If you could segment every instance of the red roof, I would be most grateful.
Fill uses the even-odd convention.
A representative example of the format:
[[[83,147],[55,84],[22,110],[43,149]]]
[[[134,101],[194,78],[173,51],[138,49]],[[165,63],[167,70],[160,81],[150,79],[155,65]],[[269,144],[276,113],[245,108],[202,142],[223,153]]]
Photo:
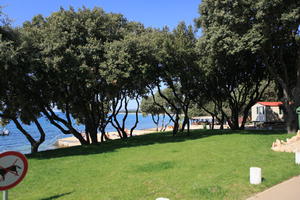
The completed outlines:
[[[284,104],[281,102],[257,102],[260,104],[266,106],[279,106]]]

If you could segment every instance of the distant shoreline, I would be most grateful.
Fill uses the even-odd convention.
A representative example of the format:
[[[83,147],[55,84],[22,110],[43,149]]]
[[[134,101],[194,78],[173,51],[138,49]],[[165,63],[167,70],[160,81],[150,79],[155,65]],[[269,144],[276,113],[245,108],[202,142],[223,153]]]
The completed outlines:
[[[73,136],[70,137],[59,139],[54,143],[54,146],[58,148],[64,148],[68,147],[79,146],[81,145],[77,138]],[[136,136],[154,133],[164,133],[162,132],[156,131],[156,127],[152,128],[151,128],[140,130],[134,130],[133,133],[133,137]],[[120,139],[118,132],[114,131],[112,132],[108,132],[107,135],[111,140]],[[200,129],[204,127],[201,125],[192,125],[191,124],[190,129]],[[101,138],[101,134],[99,132],[98,136],[98,140],[99,142]],[[173,129],[168,127],[165,131],[170,131]],[[160,130],[161,126],[157,129]]]
[[[15,125],[13,122],[11,122],[5,126],[10,132],[10,135],[6,137],[2,137],[0,141],[0,152],[11,151],[18,151],[27,154],[31,152],[31,146],[27,139],[24,136]],[[58,148],[52,145],[59,139],[74,136],[71,134],[68,135],[64,134],[60,131],[48,121],[46,117],[42,116],[39,120],[46,134],[45,141],[39,146],[39,151],[44,151],[49,149]],[[139,130],[144,129],[148,129],[154,127],[156,127],[150,115],[146,116],[142,115],[142,113],[137,114],[139,118],[139,122],[136,128]],[[38,130],[34,124],[29,125],[24,125],[24,128],[31,133],[32,137],[39,138],[40,134]],[[132,127],[135,123],[135,113],[128,113],[127,119],[125,125],[127,127]],[[83,124],[76,124],[75,119],[71,118],[71,119],[74,124],[74,128],[79,132],[84,132],[85,128]],[[110,124],[106,128],[107,132],[112,132],[117,130]],[[119,121],[124,117],[125,113],[121,113],[117,116]],[[62,113],[58,113],[58,115],[62,114],[61,117],[66,117]]]
[[[54,143],[54,146],[58,148],[63,148],[68,147],[77,146],[81,145],[77,138],[73,136],[70,137],[59,139]],[[138,130],[134,130],[133,132],[133,136],[143,135],[152,133],[157,132],[156,129],[157,128],[148,128],[150,129]],[[112,131],[114,132],[109,132],[106,134],[110,140],[120,139],[119,135],[117,131]],[[101,135],[99,132],[97,136],[98,137],[98,141],[102,140],[101,139]]]

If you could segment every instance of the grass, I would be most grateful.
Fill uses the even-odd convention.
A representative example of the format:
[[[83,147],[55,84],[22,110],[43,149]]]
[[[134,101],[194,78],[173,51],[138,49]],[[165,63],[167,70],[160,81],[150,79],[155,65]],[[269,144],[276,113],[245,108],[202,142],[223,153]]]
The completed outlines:
[[[243,199],[296,175],[300,174],[300,167],[294,164],[294,155],[289,153],[280,153],[271,151],[270,146],[276,138],[282,139],[288,137],[284,132],[268,131],[225,131],[196,130],[190,136],[180,135],[173,137],[169,134],[154,134],[134,137],[126,141],[117,140],[93,146],[76,147],[43,152],[29,156],[29,171],[23,182],[9,191],[10,199],[50,200],[54,199],[111,200],[153,200],[159,197],[167,197],[172,200],[227,199]],[[261,185],[249,185],[249,170],[251,166],[261,167],[264,179]]]

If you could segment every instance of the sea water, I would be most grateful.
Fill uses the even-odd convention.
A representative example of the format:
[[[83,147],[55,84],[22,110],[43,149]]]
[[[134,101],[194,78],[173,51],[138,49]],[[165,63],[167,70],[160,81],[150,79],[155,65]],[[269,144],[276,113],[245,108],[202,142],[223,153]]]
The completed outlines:
[[[9,136],[0,136],[0,152],[9,151],[18,151],[24,153],[30,153],[31,146],[29,142],[26,138],[17,128],[13,122],[11,122],[4,127],[10,131]],[[40,117],[39,121],[44,130],[46,134],[46,138],[39,148],[39,151],[47,150],[55,148],[54,143],[59,139],[74,136],[70,134],[65,135],[58,129],[49,122],[45,117]],[[146,116],[139,114],[139,122],[136,128],[136,130],[148,129],[157,126],[153,122],[150,115]],[[24,129],[37,140],[39,139],[40,135],[38,130],[34,123],[30,125],[26,125],[22,124]],[[126,128],[129,129],[134,125],[135,121],[135,114],[128,114],[126,122]],[[73,126],[80,132],[84,132],[84,126],[76,124],[75,120],[71,120],[73,121]],[[116,131],[114,127],[110,124],[106,127],[106,132]],[[121,119],[125,115],[120,113],[116,118]],[[63,116],[61,112],[57,114]]]

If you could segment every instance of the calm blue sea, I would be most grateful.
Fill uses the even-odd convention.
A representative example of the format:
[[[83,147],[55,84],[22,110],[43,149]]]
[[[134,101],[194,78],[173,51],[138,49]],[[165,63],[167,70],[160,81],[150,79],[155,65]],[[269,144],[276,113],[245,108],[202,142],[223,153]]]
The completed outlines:
[[[7,136],[0,136],[0,152],[9,151],[18,151],[24,153],[30,153],[30,144],[25,137],[16,127],[12,121],[5,128],[9,130],[11,135]],[[39,150],[41,151],[55,148],[53,145],[58,139],[66,137],[70,137],[73,135],[65,135],[62,133],[55,127],[49,123],[47,119],[42,117],[39,120],[43,127],[46,134],[46,139],[44,143],[40,146]],[[156,127],[152,120],[150,115],[145,117],[142,116],[142,114],[139,114],[139,121],[138,125],[136,129],[146,129]],[[30,125],[24,125],[25,129],[34,137],[37,139],[39,138],[39,133],[35,125],[34,124]],[[135,114],[129,114],[127,120],[126,126],[128,129],[131,128],[135,121]],[[74,125],[75,128],[81,132],[84,132],[84,126],[80,125]],[[116,131],[110,124],[106,130],[107,132]],[[120,118],[124,116],[124,114],[119,114],[118,117]]]

